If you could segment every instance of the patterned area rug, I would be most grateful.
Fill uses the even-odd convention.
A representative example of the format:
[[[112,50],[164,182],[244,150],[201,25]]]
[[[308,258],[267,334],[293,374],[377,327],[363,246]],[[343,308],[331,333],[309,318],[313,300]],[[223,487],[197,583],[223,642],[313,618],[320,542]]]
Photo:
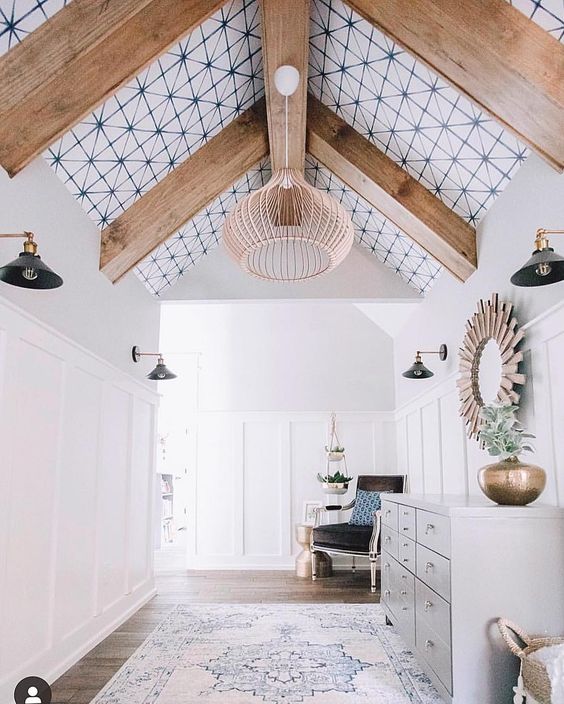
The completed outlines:
[[[409,703],[438,704],[442,701],[410,653],[391,627],[386,626],[382,611],[378,605],[236,605],[176,606],[94,700],[92,704],[191,704],[197,700],[203,704],[296,704],[304,702],[314,704],[405,704]]]

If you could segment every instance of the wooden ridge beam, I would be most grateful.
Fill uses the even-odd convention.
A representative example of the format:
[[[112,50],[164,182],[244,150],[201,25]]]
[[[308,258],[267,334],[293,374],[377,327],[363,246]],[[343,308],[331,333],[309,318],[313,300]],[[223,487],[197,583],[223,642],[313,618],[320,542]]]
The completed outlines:
[[[559,171],[564,168],[564,46],[542,28],[504,0],[465,0],[461,3],[450,0],[388,0],[381,2],[370,0],[347,0],[347,4],[369,22],[401,45],[488,113]]]
[[[222,6],[225,0],[75,0],[53,16],[0,59],[0,164],[13,176],[83,118],[163,53],[181,37],[191,32]]]
[[[308,99],[307,150],[353,190],[367,201],[430,254],[457,278],[463,282],[476,270],[477,262],[475,229],[442,202],[374,145],[318,100],[310,95]]]
[[[268,155],[269,149],[264,100],[260,100],[221,131],[134,203],[106,228],[102,232],[100,269],[115,283],[158,246],[177,231],[258,162]]]
[[[274,72],[282,65],[291,65],[298,69],[300,76],[300,82],[296,91],[288,100],[289,147],[288,166],[303,171],[305,156],[309,32],[310,0],[261,0],[262,18],[262,48],[264,65],[265,87],[272,169],[284,168],[285,162],[285,98],[278,93],[274,84]]]

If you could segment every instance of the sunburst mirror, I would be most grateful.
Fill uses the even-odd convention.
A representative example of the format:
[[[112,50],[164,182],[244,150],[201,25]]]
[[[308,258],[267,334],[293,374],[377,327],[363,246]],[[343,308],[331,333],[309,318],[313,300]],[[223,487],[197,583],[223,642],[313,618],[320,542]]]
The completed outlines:
[[[524,384],[526,376],[518,371],[519,364],[523,359],[523,353],[516,350],[525,333],[518,328],[517,320],[513,315],[513,304],[506,302],[500,302],[498,294],[493,293],[489,301],[479,300],[476,313],[466,322],[466,332],[459,353],[459,367],[460,375],[457,383],[461,405],[460,413],[465,419],[468,437],[477,438],[480,424],[479,412],[481,407],[494,401],[518,403],[520,396],[515,387]]]

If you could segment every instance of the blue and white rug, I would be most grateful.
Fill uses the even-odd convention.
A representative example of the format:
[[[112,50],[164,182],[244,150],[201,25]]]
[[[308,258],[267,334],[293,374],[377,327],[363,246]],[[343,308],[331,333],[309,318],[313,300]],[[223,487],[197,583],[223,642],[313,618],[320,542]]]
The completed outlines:
[[[441,704],[441,700],[409,651],[392,627],[386,626],[382,611],[378,605],[234,605],[176,606],[94,700],[92,704],[191,704],[197,700],[200,704],[299,704],[409,704]]]

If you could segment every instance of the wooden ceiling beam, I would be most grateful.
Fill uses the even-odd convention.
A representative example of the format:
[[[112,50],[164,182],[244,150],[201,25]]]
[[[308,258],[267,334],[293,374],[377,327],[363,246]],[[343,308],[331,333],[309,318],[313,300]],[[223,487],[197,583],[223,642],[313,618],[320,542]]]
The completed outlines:
[[[307,151],[429,253],[458,279],[464,282],[477,268],[476,237],[475,230],[467,223],[367,139],[361,135],[317,99],[310,95],[308,101],[307,140]]]
[[[260,100],[221,131],[134,203],[106,228],[102,232],[100,268],[112,282],[116,282],[155,249],[159,245],[164,242],[269,153],[268,136],[264,100]]]
[[[347,0],[347,4],[369,22],[397,42],[493,117],[559,171],[564,168],[564,46],[542,28],[504,0],[465,0],[461,3],[450,0],[388,0],[381,2],[370,0]]]
[[[286,65],[293,65],[300,72],[300,82],[296,91],[288,100],[289,147],[288,166],[303,171],[305,155],[307,94],[310,0],[261,0],[262,18],[262,48],[264,64],[265,87],[272,169],[284,168],[285,164],[285,98],[278,93],[274,83],[274,73],[279,66]]]
[[[72,2],[48,20],[0,59],[0,164],[13,176],[60,137],[185,35],[191,32],[221,7],[226,0],[82,0]]]

